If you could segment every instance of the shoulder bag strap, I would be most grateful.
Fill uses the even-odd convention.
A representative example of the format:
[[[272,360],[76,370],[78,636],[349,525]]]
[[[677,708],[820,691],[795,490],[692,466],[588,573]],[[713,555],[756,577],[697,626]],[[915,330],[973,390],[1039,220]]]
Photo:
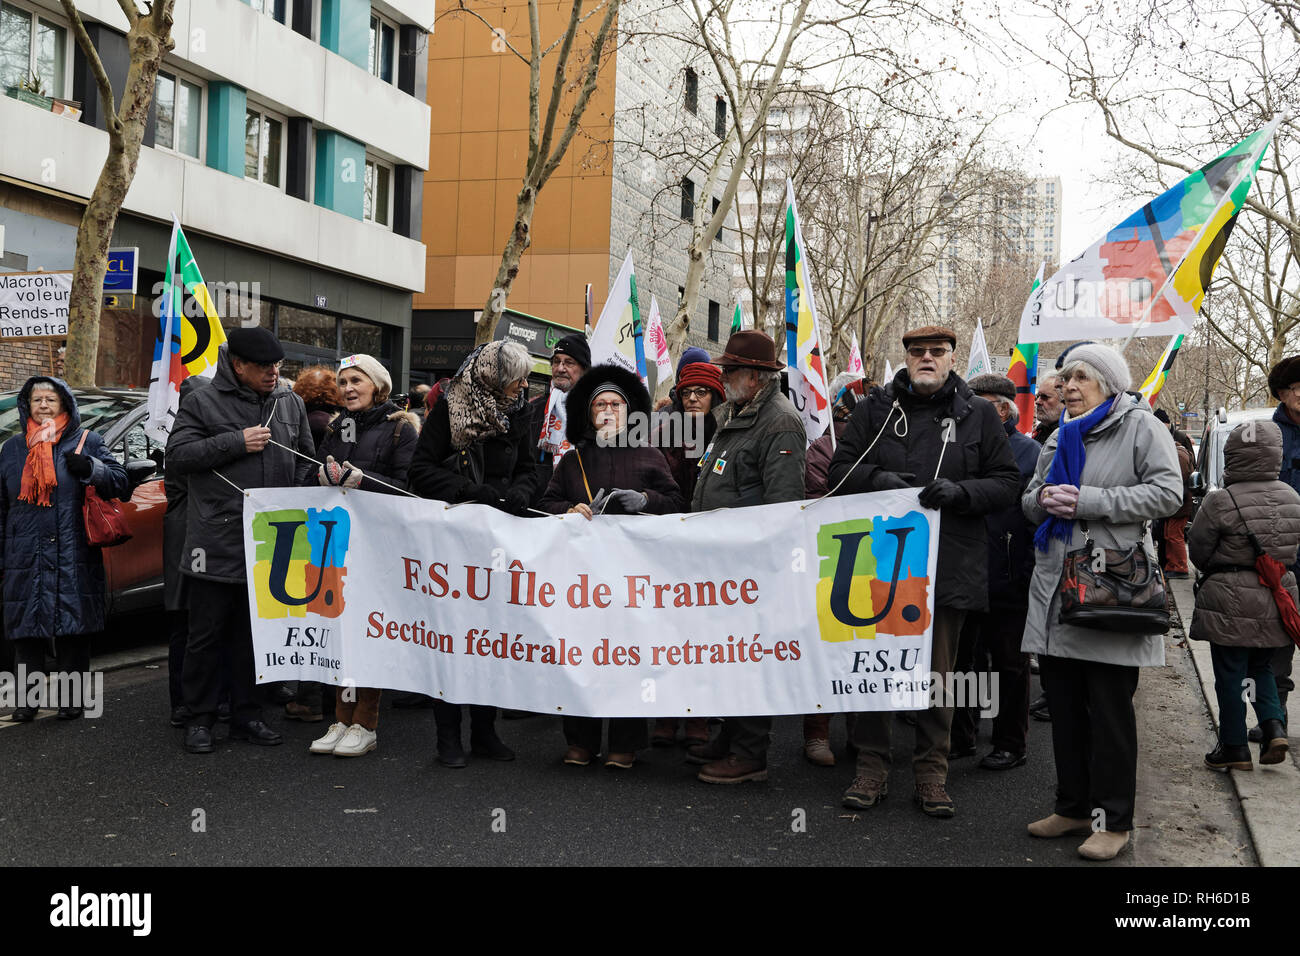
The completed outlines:
[[[1239,506],[1230,488],[1225,487],[1223,490],[1228,494],[1240,519],[1241,519],[1248,540],[1254,550],[1257,557],[1265,553],[1256,536],[1254,535],[1240,510]]]
[[[83,428],[79,442],[76,449],[76,454],[81,454],[85,443],[88,432],[89,431]]]
[[[588,496],[588,503],[591,503],[594,499],[592,495],[586,474],[585,469],[579,450],[575,447],[573,452],[577,457],[585,489]]]

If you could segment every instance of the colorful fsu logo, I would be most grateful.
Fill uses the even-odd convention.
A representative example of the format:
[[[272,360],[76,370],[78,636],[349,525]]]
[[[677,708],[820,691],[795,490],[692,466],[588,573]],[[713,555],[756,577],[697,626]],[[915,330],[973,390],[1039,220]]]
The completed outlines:
[[[262,512],[254,517],[252,524],[256,545],[254,571],[254,582],[258,616],[264,619],[305,617],[308,613],[336,619],[344,609],[345,560],[350,534],[350,516],[345,508],[336,507],[331,509],[290,509]]]
[[[900,635],[921,635],[929,624],[928,587],[929,524],[923,514],[914,511],[902,516],[851,520],[822,526],[818,531],[819,577],[817,585],[817,611],[821,639],[829,643],[875,638],[877,633]]]

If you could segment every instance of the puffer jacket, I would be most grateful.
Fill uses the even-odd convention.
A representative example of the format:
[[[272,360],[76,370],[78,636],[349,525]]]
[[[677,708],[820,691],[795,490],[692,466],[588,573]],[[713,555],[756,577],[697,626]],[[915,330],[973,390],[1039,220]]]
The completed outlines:
[[[806,431],[800,414],[786,395],[780,391],[780,377],[774,377],[753,399],[736,413],[734,403],[726,402],[713,413],[719,424],[713,440],[702,457],[691,506],[695,512],[804,499],[804,474],[806,451]]]
[[[414,414],[401,410],[390,400],[356,413],[344,410],[326,428],[315,456],[322,462],[330,455],[340,464],[347,462],[365,473],[359,489],[388,494],[399,494],[406,487],[409,467],[418,440],[419,430],[418,419]],[[350,442],[343,440],[350,430],[354,439]]]
[[[103,499],[129,497],[129,485],[125,469],[106,448],[99,434],[88,430],[82,453],[92,459],[92,473],[87,480],[78,479],[67,470],[64,454],[75,451],[83,433],[76,401],[65,382],[49,377],[59,394],[70,420],[52,453],[58,487],[52,490],[50,507],[19,500],[23,469],[27,457],[26,428],[30,413],[31,380],[21,390],[17,399],[19,432],[0,447],[0,573],[3,577],[5,635],[11,639],[46,638],[99,632],[104,629],[106,606],[105,579],[101,548],[89,546],[83,518],[84,487],[91,484]]]
[[[1147,523],[1173,513],[1182,503],[1183,483],[1172,436],[1144,399],[1125,394],[1083,439],[1086,454],[1071,541],[1052,540],[1046,553],[1037,550],[1022,652],[1126,666],[1161,666],[1164,662],[1164,635],[1105,631],[1062,624],[1059,620],[1059,586],[1067,552],[1081,548],[1090,537],[1097,547],[1126,551],[1141,542],[1153,567],[1159,565]],[[1050,516],[1038,501],[1060,437],[1059,429],[1045,443],[1035,472],[1022,497],[1022,511],[1036,528]]]
[[[1289,567],[1295,564],[1300,543],[1300,495],[1291,486],[1277,478],[1283,455],[1282,432],[1272,421],[1256,423],[1254,441],[1244,441],[1242,431],[1237,429],[1226,439],[1224,487],[1207,495],[1187,534],[1188,555],[1205,576],[1198,589],[1189,637],[1226,646],[1261,648],[1287,646],[1292,641],[1284,629],[1271,591],[1260,584],[1254,568],[1255,552],[1247,537],[1247,529],[1270,556]],[[1294,573],[1288,570],[1281,582],[1300,603]]]
[[[832,488],[844,478],[837,495],[871,492],[876,471],[912,474],[915,487],[924,487],[937,477],[955,481],[969,494],[969,506],[944,509],[941,518],[935,590],[935,605],[960,610],[985,610],[988,606],[987,534],[984,517],[1013,503],[1022,482],[1003,426],[992,404],[976,397],[955,371],[938,391],[926,397],[912,392],[907,368],[902,368],[886,386],[873,388],[856,406],[830,465],[828,481]],[[949,442],[945,440],[949,419],[954,423]]]
[[[167,460],[180,474],[189,475],[185,542],[181,570],[186,574],[224,583],[243,583],[246,579],[243,528],[243,497],[239,489],[301,486],[316,480],[315,450],[305,407],[301,397],[279,383],[266,397],[238,381],[224,343],[219,350],[217,369],[210,385],[193,391],[181,405],[167,444]],[[243,429],[256,426],[269,426],[273,442],[256,454],[246,452]],[[203,560],[197,563],[192,557],[196,548],[202,548]]]

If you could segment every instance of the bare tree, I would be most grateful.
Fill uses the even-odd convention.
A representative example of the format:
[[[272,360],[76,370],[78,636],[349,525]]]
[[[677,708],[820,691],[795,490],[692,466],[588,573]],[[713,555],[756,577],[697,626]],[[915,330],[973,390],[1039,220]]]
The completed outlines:
[[[539,0],[528,0],[529,46],[527,54],[516,48],[499,28],[494,28],[479,9],[496,9],[500,4],[461,1],[443,15],[466,15],[482,21],[495,35],[495,41],[529,66],[529,113],[528,154],[521,187],[516,200],[515,222],[504,247],[498,272],[476,329],[475,344],[490,342],[503,313],[523,254],[531,243],[530,230],[538,196],[555,171],[580,128],[582,117],[597,87],[602,58],[622,0],[573,0],[563,35],[544,46],[541,31]],[[549,97],[542,103],[542,71],[545,59],[553,54],[554,62]],[[603,14],[594,29],[586,28],[587,21],[599,14]],[[580,30],[585,32],[574,49]]]
[[[69,308],[68,341],[63,372],[72,385],[87,386],[95,384],[103,284],[107,272],[109,248],[119,213],[134,179],[157,76],[163,57],[173,49],[172,29],[175,0],[117,0],[129,24],[127,38],[130,60],[120,105],[116,99],[104,65],[92,43],[73,0],[60,0],[77,42],[94,75],[105,117],[109,143],[108,156],[88,201],[77,234]]]

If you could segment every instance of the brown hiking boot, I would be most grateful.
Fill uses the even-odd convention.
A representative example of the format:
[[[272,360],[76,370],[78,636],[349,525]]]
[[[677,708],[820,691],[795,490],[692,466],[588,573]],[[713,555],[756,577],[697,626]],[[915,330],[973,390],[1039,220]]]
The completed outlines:
[[[854,779],[851,785],[843,795],[842,803],[844,807],[851,809],[867,809],[873,807],[887,796],[888,790],[887,781],[883,779],[875,779],[859,774]]]
[[[698,775],[698,779],[706,783],[719,784],[736,784],[751,781],[765,781],[767,777],[766,761],[741,757],[730,753],[723,759],[704,765]]]
[[[700,765],[708,764],[725,759],[730,752],[721,742],[721,738],[693,745],[688,747],[685,759],[689,763]]]
[[[835,766],[835,758],[826,739],[810,739],[804,741],[804,754],[807,760],[815,765],[827,767]]]
[[[935,781],[930,782],[917,782],[915,792],[915,797],[922,811],[930,816],[941,818],[952,818],[955,814],[955,805],[946,792],[944,784]]]
[[[670,747],[675,745],[678,720],[674,718],[662,718],[656,719],[651,739],[652,746],[659,747]]]
[[[684,741],[688,746],[698,743],[707,743],[709,736],[707,718],[689,718],[685,720]]]
[[[313,709],[310,705],[292,701],[284,705],[284,711],[286,719],[298,720],[305,722],[320,722],[324,719],[321,709]]]

